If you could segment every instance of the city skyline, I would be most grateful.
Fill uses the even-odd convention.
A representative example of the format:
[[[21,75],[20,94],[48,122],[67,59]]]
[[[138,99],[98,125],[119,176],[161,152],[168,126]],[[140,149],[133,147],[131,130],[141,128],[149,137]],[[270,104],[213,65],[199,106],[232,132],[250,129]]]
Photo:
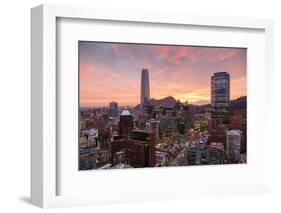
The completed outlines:
[[[135,106],[140,103],[141,68],[146,68],[149,70],[150,90],[150,98],[159,99],[171,96],[183,102],[187,101],[192,104],[202,105],[210,103],[211,97],[210,76],[216,72],[225,71],[229,73],[231,77],[231,87],[230,100],[235,99],[242,96],[246,96],[246,49],[240,48],[226,48],[183,46],[157,45],[133,44],[107,43],[87,42],[79,42],[80,64],[80,107],[98,107],[107,106],[109,102],[116,101],[121,106]]]
[[[239,164],[247,163],[247,105],[246,82],[246,49],[194,47],[185,46],[152,45],[111,43],[79,42],[80,64],[80,74],[79,153],[79,170],[93,170],[181,166]],[[82,107],[88,104],[90,107]],[[203,106],[195,105],[210,104]]]

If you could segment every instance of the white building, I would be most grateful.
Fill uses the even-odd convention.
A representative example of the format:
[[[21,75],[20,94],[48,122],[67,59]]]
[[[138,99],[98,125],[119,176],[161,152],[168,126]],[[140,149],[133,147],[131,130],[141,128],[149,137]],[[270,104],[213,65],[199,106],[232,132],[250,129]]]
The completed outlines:
[[[98,129],[93,128],[89,130],[88,139],[89,142],[93,144],[94,143],[96,144],[96,148],[99,144],[98,143]]]
[[[240,160],[240,156],[241,138],[241,131],[239,130],[230,130],[232,131],[227,131],[226,138],[226,151],[227,157],[230,163],[238,162]]]

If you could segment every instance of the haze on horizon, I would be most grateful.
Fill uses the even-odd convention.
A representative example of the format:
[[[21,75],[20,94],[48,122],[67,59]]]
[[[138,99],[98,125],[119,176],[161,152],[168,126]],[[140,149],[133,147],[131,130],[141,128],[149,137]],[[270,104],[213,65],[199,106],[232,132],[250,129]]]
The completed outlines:
[[[109,102],[116,101],[119,106],[134,106],[140,103],[141,68],[147,68],[149,71],[150,87],[150,96],[155,99],[159,99],[171,96],[183,102],[187,101],[192,104],[200,105],[210,103],[211,75],[216,72],[226,71],[230,74],[231,94],[231,100],[243,96],[247,95],[246,83],[247,49],[243,48],[200,47],[190,46],[157,45],[145,44],[112,43],[98,42],[89,42],[79,41],[80,97],[80,107],[97,107],[108,106]]]

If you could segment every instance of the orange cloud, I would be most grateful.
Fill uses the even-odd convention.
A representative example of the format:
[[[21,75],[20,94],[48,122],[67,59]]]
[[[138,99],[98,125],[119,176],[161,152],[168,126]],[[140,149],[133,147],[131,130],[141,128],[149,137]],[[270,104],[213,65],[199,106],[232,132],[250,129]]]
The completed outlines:
[[[210,80],[211,76],[214,72],[225,71],[229,72],[231,77],[231,99],[246,95],[246,49],[200,47],[188,46],[148,45],[102,43],[89,42],[80,47],[80,106],[107,106],[110,101],[117,101],[121,106],[128,105],[133,106],[139,103],[141,70],[144,66],[149,69],[151,97],[156,99],[168,96],[172,96],[183,101],[188,101],[192,103],[202,104],[210,102]]]

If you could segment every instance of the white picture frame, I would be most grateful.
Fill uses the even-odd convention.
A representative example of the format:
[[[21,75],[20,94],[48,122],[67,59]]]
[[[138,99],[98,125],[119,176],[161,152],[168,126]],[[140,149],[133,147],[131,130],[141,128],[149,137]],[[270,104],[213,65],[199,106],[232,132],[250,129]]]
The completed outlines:
[[[31,98],[32,96],[31,106],[31,199],[32,203],[43,208],[64,206],[87,205],[103,203],[130,202],[129,201],[135,202],[145,200],[153,200],[170,199],[184,197],[223,195],[262,193],[271,191],[271,179],[272,177],[270,159],[270,143],[272,131],[265,125],[265,142],[266,152],[263,157],[266,158],[265,165],[261,169],[265,176],[260,182],[252,184],[247,183],[230,185],[228,184],[222,184],[217,187],[205,185],[201,187],[179,189],[170,185],[165,192],[177,193],[177,196],[163,196],[163,191],[155,189],[146,196],[142,191],[138,196],[133,196],[133,190],[124,191],[123,193],[132,193],[132,196],[118,196],[102,195],[98,200],[98,196],[84,195],[58,195],[59,176],[60,170],[62,165],[58,166],[59,153],[57,143],[57,109],[58,105],[57,94],[57,90],[59,82],[57,78],[57,21],[59,18],[70,19],[111,21],[141,23],[152,23],[156,25],[179,26],[195,26],[215,28],[223,28],[231,31],[233,29],[250,29],[263,31],[265,45],[264,46],[264,68],[261,74],[265,76],[264,82],[265,86],[260,89],[265,98],[267,110],[264,115],[262,122],[269,123],[271,120],[273,100],[270,91],[273,90],[273,21],[269,19],[246,18],[236,17],[224,17],[167,13],[155,13],[144,11],[127,11],[107,9],[66,6],[42,5],[31,9],[31,56],[32,60],[31,65]],[[137,171],[136,179],[143,175],[144,170]],[[136,171],[130,170],[131,175]],[[174,168],[174,171],[179,171]]]

